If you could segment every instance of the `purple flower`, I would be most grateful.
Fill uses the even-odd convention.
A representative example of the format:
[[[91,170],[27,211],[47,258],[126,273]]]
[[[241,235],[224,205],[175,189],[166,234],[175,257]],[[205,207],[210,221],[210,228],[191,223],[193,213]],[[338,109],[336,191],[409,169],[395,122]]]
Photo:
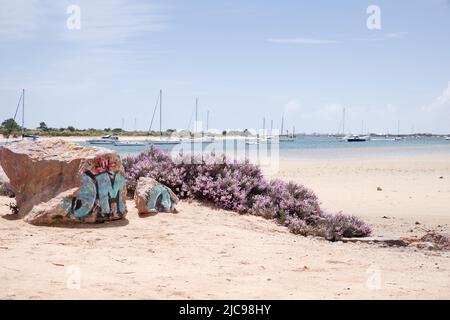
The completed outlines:
[[[137,184],[137,180],[141,177],[151,177],[170,188],[181,198],[191,198],[211,203],[216,207],[235,211],[241,213],[248,213],[262,216],[269,219],[275,219],[280,223],[286,225],[290,231],[296,234],[321,236],[333,241],[346,237],[361,237],[370,235],[371,229],[367,224],[353,216],[347,216],[340,213],[332,215],[321,210],[317,197],[311,190],[293,182],[286,182],[279,180],[268,181],[263,176],[259,167],[247,161],[229,161],[225,155],[217,155],[213,153],[209,155],[195,156],[193,162],[190,155],[179,155],[174,162],[168,154],[157,149],[152,147],[135,157],[126,157],[122,159],[126,173],[127,187],[130,194],[134,193]]]

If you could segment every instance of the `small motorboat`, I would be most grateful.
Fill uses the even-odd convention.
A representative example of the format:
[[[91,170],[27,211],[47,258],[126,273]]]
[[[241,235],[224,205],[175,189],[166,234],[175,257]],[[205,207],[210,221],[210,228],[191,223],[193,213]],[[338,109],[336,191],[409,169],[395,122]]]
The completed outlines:
[[[445,140],[450,140],[450,136],[446,136],[448,137],[445,137]]]
[[[280,136],[279,138],[279,142],[294,142],[295,140],[294,136]]]
[[[119,141],[119,138],[117,136],[107,135],[108,136],[104,136],[99,139],[93,139],[85,141],[91,144],[96,144],[103,145],[110,144],[114,144]]]
[[[23,138],[28,139],[34,141],[38,139],[39,137],[40,136],[29,134],[23,134],[22,136]]]
[[[214,137],[203,137],[201,138],[192,138],[188,140],[186,140],[190,143],[194,143],[209,144],[214,143]]]
[[[174,145],[179,144],[181,143],[181,139],[177,140],[161,139],[159,140],[146,140],[147,143],[151,145]]]
[[[363,142],[367,141],[367,137],[362,137],[358,135],[353,135],[351,136],[346,138],[347,142]]]
[[[371,141],[396,141],[396,139],[394,138],[372,138]]]
[[[266,137],[264,138],[258,138],[250,139],[245,142],[246,145],[257,145],[261,144],[274,143],[274,140],[271,139]]]
[[[114,141],[114,146],[132,147],[137,146],[143,146],[147,145],[143,142],[135,141],[116,141],[115,143]]]

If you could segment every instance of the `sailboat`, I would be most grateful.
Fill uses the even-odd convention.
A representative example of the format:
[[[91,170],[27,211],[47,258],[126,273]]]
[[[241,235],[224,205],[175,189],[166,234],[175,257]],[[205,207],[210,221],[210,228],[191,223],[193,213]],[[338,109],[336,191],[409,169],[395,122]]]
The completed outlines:
[[[371,139],[370,138],[370,137],[366,135],[367,136],[355,135],[356,134],[350,135],[346,135],[345,132],[345,120],[346,110],[347,109],[343,108],[343,117],[342,122],[343,128],[343,132],[344,138],[343,136],[342,141],[351,142],[365,142]],[[364,125],[361,126],[364,127]],[[363,132],[363,127],[362,130]]]
[[[290,136],[287,131],[286,135],[283,134],[284,128],[284,116],[282,116],[281,129],[279,139],[280,142],[293,142],[295,139],[295,127],[293,128],[293,132]]]
[[[274,141],[273,137],[271,136],[266,135],[265,122],[265,116],[263,119],[263,123],[262,136],[257,135],[257,137],[246,141],[245,144],[248,145],[256,145],[264,143],[268,143],[268,142],[272,143],[272,141]]]
[[[400,134],[400,120],[398,120],[397,127],[397,135],[398,136],[394,137],[395,142],[396,141],[404,140],[404,137],[401,137]]]
[[[20,107],[21,101],[22,103],[22,121],[21,132],[22,140],[24,139],[37,140],[39,137],[37,135],[25,134],[25,89],[22,89],[22,93],[19,99],[18,105],[17,105],[14,117],[14,121],[15,121]],[[18,141],[14,141],[12,142],[16,142]]]
[[[197,133],[198,127],[197,129],[198,121],[198,98],[196,98],[195,115],[194,134],[194,136],[190,138],[189,142],[194,143],[210,144],[213,143],[215,141],[214,137],[208,136],[205,137],[204,135],[204,131],[201,132],[202,136],[198,138],[195,138],[195,133]],[[207,129],[209,125],[209,112],[207,115]]]
[[[170,140],[169,138],[165,139],[163,139],[162,126],[162,90],[160,90],[156,105],[155,106],[149,130],[150,133],[151,129],[156,111],[159,101],[159,113],[160,139],[158,140],[147,140],[148,143],[152,145],[175,145],[181,143],[181,140]]]

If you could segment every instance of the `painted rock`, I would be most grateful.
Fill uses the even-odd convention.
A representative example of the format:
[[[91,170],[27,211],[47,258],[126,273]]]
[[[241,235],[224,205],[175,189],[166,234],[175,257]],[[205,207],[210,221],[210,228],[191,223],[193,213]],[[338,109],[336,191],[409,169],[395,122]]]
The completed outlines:
[[[92,223],[124,218],[127,212],[126,203],[126,190],[124,169],[119,156],[116,152],[102,148],[82,147],[76,144],[68,143],[61,140],[49,140],[45,141],[22,142],[0,147],[0,163],[10,180],[10,184],[15,195],[20,217],[31,224],[49,224],[75,222]]]
[[[171,189],[159,183],[155,180],[151,178],[145,177],[141,177],[138,181],[134,197],[135,203],[139,213],[169,212],[176,212],[175,205],[179,200],[178,200],[177,196],[173,193]]]

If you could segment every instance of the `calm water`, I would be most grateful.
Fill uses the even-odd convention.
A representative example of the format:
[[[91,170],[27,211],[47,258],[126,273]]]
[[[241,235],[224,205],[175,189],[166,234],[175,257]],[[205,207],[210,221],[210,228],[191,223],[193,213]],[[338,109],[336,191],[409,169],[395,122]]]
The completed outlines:
[[[373,140],[365,142],[354,142],[352,143],[341,141],[333,137],[298,137],[294,142],[281,142],[278,144],[265,145],[267,144],[253,145],[247,145],[244,140],[219,140],[210,144],[197,144],[193,145],[188,142],[173,146],[158,146],[158,148],[165,151],[178,153],[179,151],[188,152],[194,151],[196,153],[213,151],[217,153],[225,152],[230,155],[244,155],[262,153],[276,154],[281,159],[342,159],[384,157],[397,157],[420,156],[445,155],[450,156],[450,141],[436,137],[408,138],[398,141],[377,141]],[[103,147],[109,148],[118,152],[123,155],[136,155],[149,147],[148,145],[144,146],[124,146],[104,145]],[[91,146],[87,143],[79,143],[83,146]]]
[[[364,142],[355,142],[351,143],[339,140],[333,137],[309,137],[298,137],[294,142],[282,142],[268,146],[263,144],[257,145],[247,145],[244,140],[229,140],[225,141],[219,140],[213,143],[204,145],[200,144],[193,145],[187,142],[176,146],[158,146],[159,149],[170,152],[173,151],[177,153],[180,151],[188,152],[193,150],[195,152],[213,152],[221,153],[225,150],[226,154],[240,154],[257,153],[270,152],[273,154],[278,152],[280,159],[343,159],[373,157],[400,157],[417,156],[446,155],[450,156],[450,141],[436,137],[408,138],[398,141],[377,141],[373,140]],[[129,146],[124,147],[110,146],[104,146],[125,155],[136,155],[149,147],[147,146]],[[79,143],[82,145],[89,145],[85,143]]]

